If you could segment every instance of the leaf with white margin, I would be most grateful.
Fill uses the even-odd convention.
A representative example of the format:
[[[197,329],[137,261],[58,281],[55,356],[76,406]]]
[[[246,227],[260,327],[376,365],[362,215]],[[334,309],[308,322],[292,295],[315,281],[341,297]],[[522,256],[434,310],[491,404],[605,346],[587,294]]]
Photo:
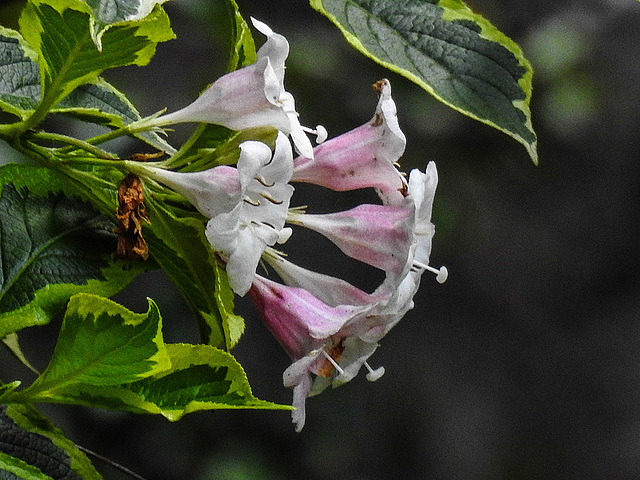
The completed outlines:
[[[102,480],[102,476],[97,472],[86,456],[45,417],[31,405],[0,406],[0,478],[7,479],[46,480],[58,479],[73,480]]]
[[[0,27],[0,108],[15,115],[24,120],[34,112],[41,100],[41,83],[36,54],[18,32]],[[141,119],[137,110],[123,94],[103,79],[98,78],[90,82],[79,86],[59,103],[51,109],[51,113],[63,113],[78,117],[86,121],[118,128]],[[136,133],[136,137],[161,150],[173,152],[173,148],[156,133],[151,131]]]
[[[79,86],[95,80],[102,71],[114,67],[134,64],[140,66],[146,65],[154,54],[157,43],[175,38],[166,13],[159,7],[146,17],[138,21],[115,24],[99,32],[97,39],[94,27],[93,12],[87,4],[79,0],[31,0],[24,9],[20,18],[21,34],[37,54],[43,91],[41,108],[48,110]]]
[[[532,92],[532,69],[518,45],[480,15],[473,13],[461,0],[310,0],[311,5],[338,26],[349,43],[364,54],[385,67],[406,77],[422,87],[443,103],[475,119],[501,130],[524,145],[533,162],[537,164],[537,138],[532,126],[529,104]]]

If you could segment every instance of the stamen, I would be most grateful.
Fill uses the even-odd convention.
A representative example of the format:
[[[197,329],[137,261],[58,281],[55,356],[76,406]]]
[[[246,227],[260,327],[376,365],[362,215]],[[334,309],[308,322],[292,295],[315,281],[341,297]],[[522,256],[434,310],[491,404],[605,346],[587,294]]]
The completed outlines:
[[[260,183],[262,185],[266,187],[273,187],[275,184],[275,182],[268,183],[268,182],[260,177],[257,176],[253,178]]]
[[[261,204],[259,201],[255,201],[247,197],[246,197],[242,200],[245,202],[253,206],[259,207]]]
[[[440,267],[440,269],[437,269],[428,265],[426,265],[420,262],[414,261],[413,264],[415,266],[429,271],[436,274],[436,280],[441,284],[445,282],[448,277],[448,269],[444,266]]]
[[[316,136],[316,144],[320,144],[327,140],[328,136],[328,132],[327,132],[326,128],[321,125],[316,125],[315,130],[308,127],[302,127],[302,130],[308,133]]]
[[[340,375],[344,374],[344,371],[338,364],[325,350],[320,350],[338,372]]]
[[[260,193],[261,196],[267,200],[274,204],[279,205],[283,204],[283,201],[280,201],[276,200],[269,196],[263,193]]]
[[[373,382],[377,380],[383,376],[385,372],[385,368],[382,366],[373,371],[372,367],[367,363],[369,362],[364,362],[364,366],[367,368],[368,372],[366,376],[367,380]]]
[[[259,225],[264,225],[270,228],[275,231],[277,230],[274,226],[267,222],[263,222],[265,221],[259,223],[254,221],[251,222],[251,223]]]

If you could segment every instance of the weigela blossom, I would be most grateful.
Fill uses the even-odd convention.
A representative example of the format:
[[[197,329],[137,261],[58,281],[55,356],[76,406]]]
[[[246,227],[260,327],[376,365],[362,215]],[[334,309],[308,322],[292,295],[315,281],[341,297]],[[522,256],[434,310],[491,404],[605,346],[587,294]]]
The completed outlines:
[[[191,104],[177,111],[154,119],[151,125],[157,127],[180,123],[193,122],[218,124],[234,130],[242,130],[270,126],[291,136],[296,148],[301,155],[313,157],[313,149],[299,121],[293,96],[284,89],[284,79],[285,61],[289,52],[289,45],[285,37],[273,32],[271,28],[258,20],[252,19],[254,27],[266,36],[267,40],[257,53],[256,62],[227,74],[218,79]]]
[[[299,432],[304,425],[306,397],[322,392],[328,385],[338,386],[353,379],[364,365],[368,371],[367,378],[373,382],[383,375],[384,368],[373,369],[367,361],[377,348],[378,342],[413,306],[413,298],[419,286],[421,274],[428,269],[437,274],[438,282],[446,279],[446,269],[437,270],[428,265],[434,228],[429,219],[438,178],[435,165],[430,162],[425,173],[411,171],[408,183],[395,166],[405,150],[406,139],[399,127],[389,82],[383,79],[375,85],[380,98],[373,119],[366,124],[316,147],[313,158],[297,157],[291,181],[312,183],[338,191],[375,188],[381,200],[382,205],[364,204],[347,211],[311,216],[298,209],[289,211],[287,221],[322,234],[340,248],[346,255],[385,271],[385,280],[371,295],[343,280],[305,269],[286,260],[275,250],[266,248],[262,257],[284,281],[284,285],[256,275],[249,293],[261,314],[265,324],[294,362],[283,374],[284,385],[293,388],[293,420]]]
[[[403,258],[404,262],[400,271],[387,271],[386,279],[371,295],[342,280],[307,270],[284,259],[272,250],[267,250],[263,258],[272,266],[287,285],[283,285],[257,276],[249,293],[260,312],[266,326],[278,340],[293,360],[292,365],[283,374],[284,385],[293,388],[293,406],[297,408],[292,415],[297,431],[301,431],[305,421],[305,403],[307,396],[318,394],[330,385],[338,386],[353,379],[364,365],[368,371],[366,378],[373,382],[385,373],[383,367],[374,370],[367,362],[384,336],[413,306],[413,297],[417,291],[422,273],[427,269],[437,273],[439,282],[446,280],[446,269],[437,270],[427,265],[429,258],[434,227],[431,222],[431,212],[437,181],[435,164],[430,162],[425,173],[414,170],[410,174],[404,205],[410,214],[396,230],[404,232],[409,227],[409,241],[396,244],[398,258]],[[363,238],[367,236],[368,226],[362,225]],[[375,217],[368,217],[372,224],[376,224]]]
[[[337,191],[343,191],[374,187],[385,204],[396,205],[402,203],[406,186],[406,181],[395,166],[404,152],[406,144],[406,138],[398,125],[396,106],[391,96],[391,87],[388,80],[382,79],[374,85],[379,95],[378,105],[371,121],[357,128],[323,143],[315,148],[313,158],[296,157],[292,181],[311,183]]]
[[[244,295],[250,288],[259,261],[264,249],[288,238],[290,231],[285,225],[290,199],[294,190],[289,183],[293,166],[293,153],[288,139],[281,133],[277,135],[274,153],[264,142],[247,141],[240,144],[240,154],[237,167],[219,166],[200,172],[174,172],[137,163],[130,166],[137,173],[159,181],[182,195],[204,215],[209,218],[206,229],[206,236],[213,248],[226,262],[226,269],[232,289],[239,295]]]

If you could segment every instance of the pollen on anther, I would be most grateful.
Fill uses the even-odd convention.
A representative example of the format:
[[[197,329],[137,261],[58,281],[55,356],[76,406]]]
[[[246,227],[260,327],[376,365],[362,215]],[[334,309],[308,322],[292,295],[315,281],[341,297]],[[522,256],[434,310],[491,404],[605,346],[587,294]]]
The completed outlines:
[[[270,202],[276,205],[280,205],[283,204],[283,201],[281,201],[274,199],[268,195],[264,194],[265,193],[260,193],[261,196]]]
[[[253,178],[260,183],[262,185],[266,187],[273,187],[275,184],[275,182],[268,182],[260,177],[257,176]]]

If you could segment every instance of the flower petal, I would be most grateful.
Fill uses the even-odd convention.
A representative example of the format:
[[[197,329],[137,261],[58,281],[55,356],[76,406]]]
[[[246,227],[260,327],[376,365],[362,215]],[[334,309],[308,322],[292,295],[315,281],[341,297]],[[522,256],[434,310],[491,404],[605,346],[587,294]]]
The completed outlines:
[[[197,172],[175,172],[142,164],[137,162],[132,170],[143,176],[156,180],[166,185],[183,196],[205,216],[211,217],[230,210],[238,203],[241,192],[238,171],[234,168],[227,166],[218,166],[208,170]]]
[[[287,285],[304,289],[328,305],[335,307],[339,305],[366,305],[378,299],[343,280],[303,268],[285,259],[271,250],[267,250],[263,258],[276,272]]]
[[[395,104],[392,99],[389,82],[384,79],[379,89],[380,97],[376,112],[372,120],[366,124],[351,131],[322,143],[314,149],[313,160],[304,156],[296,159],[292,181],[311,183],[338,191],[344,191],[363,188],[376,188],[384,203],[394,205],[402,204],[407,183],[394,165],[400,158],[406,146],[406,139],[398,124]]]
[[[391,274],[400,274],[405,266],[412,241],[414,214],[413,204],[409,205],[405,201],[405,206],[398,206],[363,204],[347,211],[328,214],[307,214],[290,212],[288,218],[289,223],[300,225],[322,234],[332,241],[347,255]]]
[[[304,289],[286,286],[256,275],[249,294],[260,312],[265,325],[293,359],[297,360],[305,356],[310,352],[319,348],[325,343],[327,338],[339,331],[344,324],[362,312],[363,308],[349,305],[344,306],[332,307],[319,300]]]

